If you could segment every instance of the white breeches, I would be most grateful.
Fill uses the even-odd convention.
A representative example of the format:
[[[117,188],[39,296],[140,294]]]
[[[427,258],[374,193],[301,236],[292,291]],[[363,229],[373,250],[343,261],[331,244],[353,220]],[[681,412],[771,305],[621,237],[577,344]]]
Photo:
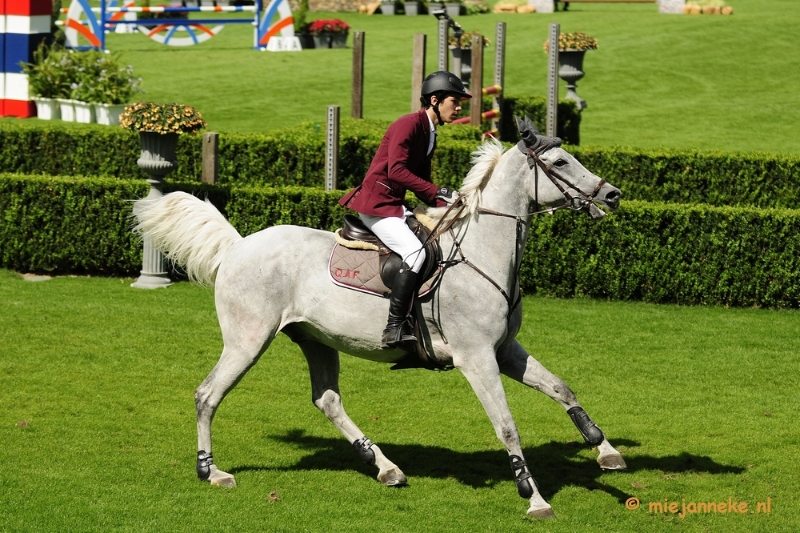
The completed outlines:
[[[426,256],[425,252],[420,241],[408,227],[405,220],[411,213],[406,211],[403,217],[378,217],[360,214],[361,219],[368,228],[390,249],[399,255],[412,271],[418,273],[422,267]]]

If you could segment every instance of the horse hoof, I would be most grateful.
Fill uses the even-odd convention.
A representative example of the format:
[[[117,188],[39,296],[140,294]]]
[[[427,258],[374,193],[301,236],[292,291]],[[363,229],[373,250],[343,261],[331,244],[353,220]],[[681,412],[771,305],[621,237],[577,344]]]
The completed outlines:
[[[234,476],[224,473],[219,472],[220,475],[214,476],[209,480],[211,485],[231,488],[236,487],[236,482]]]
[[[407,485],[407,478],[402,472],[397,469],[392,469],[381,473],[377,476],[379,481],[386,486],[393,487],[398,487]]]
[[[539,519],[545,519],[556,518],[551,506],[549,506],[542,508],[534,508],[532,507],[528,509],[527,514],[532,517]]]
[[[601,469],[608,470],[623,470],[627,469],[626,463],[620,454],[612,454],[600,455],[597,460],[598,464],[600,465]]]

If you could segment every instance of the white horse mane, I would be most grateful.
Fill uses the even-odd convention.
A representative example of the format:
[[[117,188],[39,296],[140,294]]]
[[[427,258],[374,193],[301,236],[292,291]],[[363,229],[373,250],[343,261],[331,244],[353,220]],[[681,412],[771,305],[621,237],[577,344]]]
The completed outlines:
[[[453,208],[447,216],[448,220],[455,216],[459,219],[456,224],[467,219],[475,214],[481,202],[481,194],[489,180],[496,166],[505,152],[505,148],[500,141],[491,136],[488,141],[484,142],[472,153],[471,158],[472,167],[464,179],[461,187],[458,191],[462,201],[466,205],[465,209]],[[418,219],[428,219],[430,220],[420,220],[425,226],[438,224],[448,211],[448,207],[415,210]]]

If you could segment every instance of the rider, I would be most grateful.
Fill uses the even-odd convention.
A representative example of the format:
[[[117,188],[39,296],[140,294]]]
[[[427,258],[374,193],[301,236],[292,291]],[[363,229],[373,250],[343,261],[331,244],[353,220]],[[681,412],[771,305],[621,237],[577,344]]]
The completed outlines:
[[[431,161],[436,143],[436,127],[455,121],[461,108],[461,102],[472,97],[466,90],[458,77],[450,72],[438,71],[427,76],[423,82],[420,100],[422,104],[420,111],[400,117],[387,130],[362,183],[342,198],[339,203],[358,212],[365,225],[390,249],[402,258],[403,264],[392,285],[387,326],[383,333],[381,348],[387,349],[399,346],[409,349],[417,338],[405,328],[413,296],[416,290],[417,276],[424,262],[425,254],[418,239],[406,224],[405,219],[412,214],[404,203],[406,191],[410,190],[421,200],[430,206],[443,207],[456,200],[457,194],[450,189],[437,187],[431,180]]]

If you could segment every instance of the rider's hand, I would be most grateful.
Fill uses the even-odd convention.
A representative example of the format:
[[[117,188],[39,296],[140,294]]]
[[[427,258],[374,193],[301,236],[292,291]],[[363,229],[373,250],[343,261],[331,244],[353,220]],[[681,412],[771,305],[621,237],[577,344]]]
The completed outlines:
[[[449,206],[455,202],[459,199],[459,194],[455,191],[445,187],[440,188],[435,196],[435,198],[445,201]]]

